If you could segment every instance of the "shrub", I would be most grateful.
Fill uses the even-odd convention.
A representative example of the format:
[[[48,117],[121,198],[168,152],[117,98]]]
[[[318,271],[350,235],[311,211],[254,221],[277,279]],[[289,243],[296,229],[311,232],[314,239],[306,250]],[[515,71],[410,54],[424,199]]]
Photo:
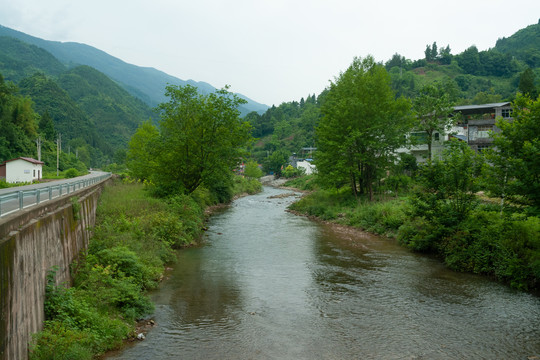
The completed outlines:
[[[305,170],[301,168],[295,168],[291,165],[288,165],[282,172],[282,177],[289,178],[297,177],[300,176],[305,175]]]
[[[72,178],[80,176],[78,170],[74,168],[70,168],[64,172],[64,177],[67,178]]]

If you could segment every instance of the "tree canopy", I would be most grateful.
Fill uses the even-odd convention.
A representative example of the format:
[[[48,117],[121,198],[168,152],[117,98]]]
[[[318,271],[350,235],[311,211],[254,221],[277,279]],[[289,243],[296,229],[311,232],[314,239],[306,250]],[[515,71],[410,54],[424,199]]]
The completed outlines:
[[[396,99],[390,85],[390,78],[384,67],[374,61],[373,57],[369,56],[363,59],[355,58],[351,66],[332,83],[321,106],[322,118],[317,129],[317,154],[316,163],[319,175],[323,183],[335,186],[348,184],[355,195],[366,193],[371,200],[374,183],[383,175],[386,168],[393,160],[396,149],[403,145],[405,141],[404,135],[410,128],[410,103],[402,98]]]
[[[161,118],[158,129],[148,122],[139,128],[131,140],[128,155],[131,173],[136,177],[151,179],[162,193],[193,193],[202,183],[210,190],[227,182],[232,169],[236,166],[251,138],[249,124],[239,117],[238,106],[245,101],[230,92],[226,88],[207,95],[200,94],[194,86],[170,86],[166,87],[166,95],[170,98],[168,102],[160,104],[158,108]]]

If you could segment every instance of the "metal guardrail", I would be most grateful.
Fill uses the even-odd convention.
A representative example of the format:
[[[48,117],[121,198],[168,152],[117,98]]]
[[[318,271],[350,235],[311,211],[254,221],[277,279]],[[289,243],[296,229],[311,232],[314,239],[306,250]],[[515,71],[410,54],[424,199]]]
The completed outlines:
[[[30,190],[14,191],[0,196],[0,217],[4,216],[47,201],[50,201],[56,198],[68,195],[77,190],[90,186],[110,177],[112,173],[108,173],[100,176],[54,185],[48,186]]]

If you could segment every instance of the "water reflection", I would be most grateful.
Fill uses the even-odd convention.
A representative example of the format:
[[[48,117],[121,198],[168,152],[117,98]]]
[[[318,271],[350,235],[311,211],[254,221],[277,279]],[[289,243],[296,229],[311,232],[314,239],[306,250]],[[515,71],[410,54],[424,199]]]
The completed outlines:
[[[284,212],[291,199],[268,199],[283,190],[266,189],[265,193],[238,200],[228,211],[213,217],[204,247],[183,250],[170,278],[154,296],[157,306],[155,317],[158,326],[148,335],[147,340],[112,357],[116,359],[370,359],[506,359],[540,355],[540,300],[532,295],[517,293],[484,278],[451,272],[435,260],[410,253],[393,242],[340,228],[324,226]]]

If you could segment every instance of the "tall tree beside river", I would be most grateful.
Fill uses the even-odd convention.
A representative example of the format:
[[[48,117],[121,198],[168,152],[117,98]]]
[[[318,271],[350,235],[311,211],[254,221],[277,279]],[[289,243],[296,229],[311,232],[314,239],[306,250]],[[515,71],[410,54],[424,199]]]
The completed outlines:
[[[202,184],[214,194],[220,202],[228,201],[226,189],[230,188],[230,173],[237,163],[242,154],[242,150],[251,140],[250,125],[241,119],[238,106],[246,101],[224,89],[205,95],[198,93],[195,87],[188,85],[183,87],[179,86],[167,86],[166,95],[170,98],[169,102],[160,104],[158,108],[161,112],[161,118],[158,135],[147,137],[142,133],[146,132],[155,133],[150,124],[142,125],[131,140],[128,156],[131,170],[144,169],[154,172],[141,177],[150,179],[156,186],[158,191],[164,194],[179,193],[190,194]],[[147,157],[137,157],[138,150],[147,148],[151,150],[156,164],[155,168],[140,163],[148,161]],[[142,176],[132,171],[135,176]]]
[[[374,189],[374,185],[383,175],[388,166],[392,162],[396,149],[405,144],[405,132],[411,130],[410,102],[402,98],[396,99],[391,87],[391,80],[385,68],[374,61],[373,57],[369,56],[364,59],[355,58],[351,66],[332,83],[321,107],[322,118],[317,129],[317,165],[319,176],[323,183],[333,186],[349,184],[354,195],[365,194],[372,200]]]

